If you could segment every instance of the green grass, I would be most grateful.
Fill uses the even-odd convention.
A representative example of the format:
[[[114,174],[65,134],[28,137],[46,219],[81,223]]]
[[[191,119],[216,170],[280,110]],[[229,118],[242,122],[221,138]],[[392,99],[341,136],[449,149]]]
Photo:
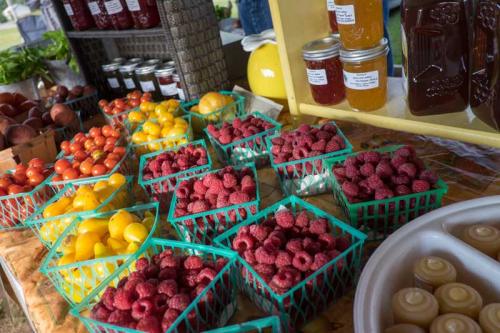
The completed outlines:
[[[401,37],[401,28],[400,13],[400,9],[391,11],[388,27],[389,36],[391,41],[392,50],[393,54],[394,64],[402,64]]]
[[[0,50],[7,49],[13,46],[23,43],[22,37],[21,36],[16,26],[12,28],[0,30]]]

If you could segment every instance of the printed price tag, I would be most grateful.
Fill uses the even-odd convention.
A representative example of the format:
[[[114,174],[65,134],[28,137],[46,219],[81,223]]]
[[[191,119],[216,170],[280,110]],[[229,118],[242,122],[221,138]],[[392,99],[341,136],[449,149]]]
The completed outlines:
[[[139,1],[137,0],[126,0],[127,6],[130,11],[140,11],[141,7],[140,9]]]
[[[161,85],[160,86],[161,92],[163,96],[172,96],[177,95],[177,84],[175,83],[171,83],[173,84]]]
[[[124,82],[127,89],[135,89],[136,87],[134,80],[130,78],[124,78]]]
[[[110,0],[112,1],[107,1],[106,0],[105,5],[108,15],[111,15],[119,13],[123,11],[123,7],[120,1],[121,0]]]
[[[336,5],[335,7],[335,11],[338,24],[351,25],[355,24],[356,22],[354,6],[352,5]]]
[[[333,0],[327,0],[327,7],[328,11],[335,11],[335,1]]]
[[[323,69],[317,70],[311,69],[307,69],[307,74],[308,80],[311,85],[327,85],[328,83],[326,72],[327,71]]]
[[[98,15],[102,12],[101,11],[97,2],[88,2],[88,7],[92,15]]]
[[[120,87],[119,82],[116,78],[108,78],[107,80],[110,87],[113,88],[118,88]]]
[[[352,73],[343,71],[344,75],[344,83],[346,87],[351,89],[358,90],[367,90],[377,88],[379,87],[379,75],[378,71],[374,71],[363,73]]]

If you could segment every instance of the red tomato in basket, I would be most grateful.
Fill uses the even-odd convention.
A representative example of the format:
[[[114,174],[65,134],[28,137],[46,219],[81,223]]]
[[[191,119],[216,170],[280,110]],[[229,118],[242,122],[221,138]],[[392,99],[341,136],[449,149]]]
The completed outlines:
[[[28,182],[28,184],[31,186],[35,187],[42,183],[43,182],[45,178],[44,178],[43,174],[39,173],[32,173],[30,177],[29,175]]]
[[[102,108],[105,113],[109,115],[112,115],[113,113],[113,108],[109,105],[106,106]]]
[[[92,175],[95,176],[101,176],[106,174],[108,170],[107,169],[105,165],[101,164],[95,164],[92,169]]]
[[[54,169],[56,173],[62,175],[65,170],[71,167],[71,163],[67,160],[66,159],[62,159],[57,161],[56,161],[54,165]]]
[[[15,173],[17,173],[21,174],[26,173],[27,168],[26,166],[22,164],[17,164],[19,165],[16,165],[15,169]]]
[[[14,173],[12,176],[13,180],[15,184],[23,186],[24,185],[27,183],[27,178],[25,174],[20,174]]]
[[[90,137],[95,138],[102,135],[101,128],[97,127],[92,127],[89,131],[89,133]]]
[[[78,171],[72,167],[65,170],[62,175],[63,180],[71,180],[76,179],[80,176],[79,171]]]
[[[103,147],[106,143],[106,139],[105,137],[101,135],[102,136],[96,136],[94,139],[94,144],[99,147]]]
[[[23,191],[23,187],[17,184],[11,184],[8,188],[8,195],[12,195],[22,193]]]
[[[120,156],[120,158],[124,156],[126,152],[126,148],[124,147],[118,146],[120,147],[116,147],[113,149],[113,153],[114,153]]]
[[[92,174],[93,163],[92,159],[86,159],[80,164],[80,168],[79,168],[81,173],[88,176]]]
[[[36,167],[30,167],[25,171],[25,175],[29,178],[31,178],[33,174],[42,174],[44,170]]]
[[[77,151],[73,156],[76,161],[80,161],[80,162],[84,160],[88,157],[88,154],[86,152],[82,151]]]
[[[106,138],[111,136],[110,133],[113,129],[112,126],[108,125],[104,125],[106,126],[103,126],[101,130],[104,137],[106,137]]]
[[[101,99],[98,103],[98,104],[101,109],[108,105],[109,102],[106,100],[105,99]]]

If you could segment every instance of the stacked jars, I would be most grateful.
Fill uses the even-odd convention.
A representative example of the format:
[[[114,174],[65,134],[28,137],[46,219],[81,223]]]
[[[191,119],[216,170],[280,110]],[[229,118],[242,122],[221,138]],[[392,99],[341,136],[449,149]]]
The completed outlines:
[[[126,91],[129,92],[139,89],[139,84],[135,76],[135,69],[143,62],[143,58],[132,58],[118,68]]]
[[[140,88],[143,92],[150,92],[155,100],[161,99],[161,93],[155,75],[155,71],[159,66],[161,61],[158,59],[150,59],[135,68],[135,76],[139,84]]]
[[[126,61],[122,58],[115,58],[109,63],[101,66],[109,87],[113,94],[118,95],[123,94],[124,90],[124,85],[119,70],[120,66]]]
[[[175,68],[175,64],[172,60],[163,64],[156,69],[154,73],[156,78],[157,84],[160,90],[162,96],[169,99],[178,99],[177,83],[174,80]]]

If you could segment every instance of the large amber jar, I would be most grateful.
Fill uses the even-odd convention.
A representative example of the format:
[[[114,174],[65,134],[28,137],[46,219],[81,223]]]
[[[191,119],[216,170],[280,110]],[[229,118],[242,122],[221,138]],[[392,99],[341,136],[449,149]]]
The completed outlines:
[[[339,33],[343,47],[347,49],[365,49],[375,47],[383,37],[383,13],[382,0],[335,0],[335,11]]]
[[[384,37],[375,48],[360,50],[348,50],[343,47],[340,51],[340,57],[343,67],[344,82],[347,100],[353,109],[361,111],[371,111],[376,110],[384,106],[387,100],[387,64],[388,42]]]

